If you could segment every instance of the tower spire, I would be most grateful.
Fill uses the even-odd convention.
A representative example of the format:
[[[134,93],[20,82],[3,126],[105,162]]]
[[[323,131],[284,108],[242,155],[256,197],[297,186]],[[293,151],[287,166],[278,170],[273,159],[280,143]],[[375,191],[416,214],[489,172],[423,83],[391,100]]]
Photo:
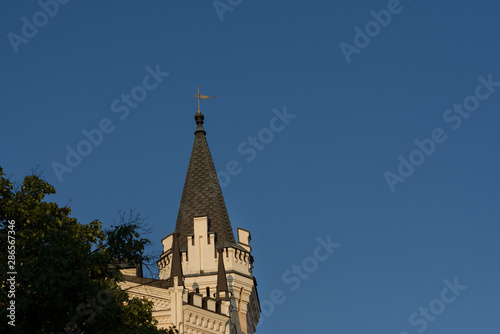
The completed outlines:
[[[218,262],[217,285],[216,289],[217,297],[218,300],[230,300],[229,296],[229,292],[226,275],[225,268],[223,260],[223,248],[221,247],[217,249],[218,253],[218,258],[219,256]]]
[[[179,247],[179,233],[174,231],[173,235],[173,239],[172,252],[173,250],[172,259],[172,264],[170,278],[170,285],[174,287],[174,283],[176,276],[178,279],[178,283],[179,285],[183,284],[183,274],[181,260],[181,255]]]
[[[194,117],[197,125],[195,132],[195,138],[186,176],[177,218],[175,231],[179,233],[179,245],[181,251],[185,251],[187,246],[187,237],[194,234],[193,218],[198,217],[207,216],[209,223],[209,233],[216,233],[216,247],[221,247],[236,244],[234,236],[219,182],[206,138],[206,132],[203,127],[204,119],[204,115],[198,110]],[[198,94],[192,98],[203,99],[209,99],[212,97]]]

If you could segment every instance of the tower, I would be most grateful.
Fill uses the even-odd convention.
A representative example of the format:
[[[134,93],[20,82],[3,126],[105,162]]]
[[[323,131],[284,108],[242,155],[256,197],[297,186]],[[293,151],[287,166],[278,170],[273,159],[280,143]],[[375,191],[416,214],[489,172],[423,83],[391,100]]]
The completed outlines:
[[[161,327],[176,326],[180,333],[202,333],[251,334],[255,332],[260,316],[260,308],[255,279],[252,274],[253,262],[250,243],[251,237],[249,230],[238,228],[236,241],[206,138],[206,132],[203,126],[204,116],[199,109],[195,116],[196,125],[194,142],[183,189],[174,232],[162,239],[163,251],[157,263],[159,270],[159,280],[144,279],[133,275],[135,268],[122,270],[126,280],[122,285],[132,296],[145,297],[154,303],[153,315],[158,319]]]

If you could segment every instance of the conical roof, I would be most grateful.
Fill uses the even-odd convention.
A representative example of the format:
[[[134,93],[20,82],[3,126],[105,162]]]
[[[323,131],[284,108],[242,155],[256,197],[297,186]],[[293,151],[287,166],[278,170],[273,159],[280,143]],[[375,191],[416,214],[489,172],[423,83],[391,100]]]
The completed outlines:
[[[228,286],[225,269],[223,257],[224,256],[223,249],[224,248],[219,248],[218,251],[218,265],[217,284],[216,289],[217,295],[217,299],[229,300],[229,291]]]
[[[170,278],[170,285],[174,287],[174,283],[175,277],[178,277],[179,281],[179,285],[182,284],[183,286],[183,276],[181,258],[181,254],[179,248],[179,233],[175,232],[173,234],[173,244],[172,249],[173,253],[172,258],[172,262]]]
[[[193,222],[193,217],[208,216],[209,222],[209,232],[216,232],[217,246],[222,247],[235,244],[235,240],[223,196],[206,138],[206,133],[203,127],[204,116],[199,111],[195,116],[197,127],[195,133],[195,138],[183,190],[176,223],[175,232],[179,232],[179,244],[181,252],[186,249],[187,239],[187,235],[193,235],[194,231]]]

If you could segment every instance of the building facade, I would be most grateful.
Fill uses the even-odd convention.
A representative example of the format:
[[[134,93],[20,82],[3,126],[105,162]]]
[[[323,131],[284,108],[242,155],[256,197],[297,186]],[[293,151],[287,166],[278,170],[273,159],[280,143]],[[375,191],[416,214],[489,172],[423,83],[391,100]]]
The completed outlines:
[[[195,116],[196,126],[194,143],[186,176],[174,232],[162,240],[163,252],[157,262],[159,270],[159,279],[143,278],[141,272],[134,268],[122,269],[126,281],[121,283],[122,289],[126,289],[131,297],[146,298],[154,303],[153,316],[158,320],[160,328],[175,327],[180,333],[197,334],[213,333],[236,334],[251,334],[255,332],[260,316],[260,306],[257,291],[257,283],[252,273],[253,261],[250,244],[251,236],[249,231],[241,228],[237,228],[237,241],[235,238],[206,138],[206,132],[203,126],[205,116],[198,110]]]

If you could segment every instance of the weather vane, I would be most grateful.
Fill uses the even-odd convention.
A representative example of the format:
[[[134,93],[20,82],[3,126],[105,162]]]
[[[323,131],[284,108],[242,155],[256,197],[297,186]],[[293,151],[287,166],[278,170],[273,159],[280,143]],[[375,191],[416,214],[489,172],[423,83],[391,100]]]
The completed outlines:
[[[191,98],[195,98],[198,99],[198,113],[201,113],[200,108],[200,100],[202,99],[206,100],[210,100],[214,98],[218,98],[219,97],[212,96],[200,95],[199,86],[198,84],[198,92],[196,95]]]

